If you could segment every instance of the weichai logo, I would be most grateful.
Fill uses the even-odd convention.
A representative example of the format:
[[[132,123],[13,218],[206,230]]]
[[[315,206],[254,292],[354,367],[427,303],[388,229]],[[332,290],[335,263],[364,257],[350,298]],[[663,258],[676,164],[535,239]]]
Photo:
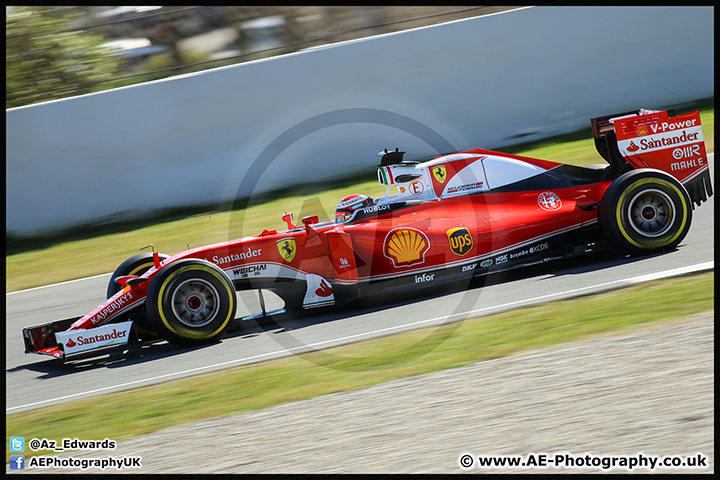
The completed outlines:
[[[460,227],[451,229],[446,232],[451,250],[455,254],[459,256],[464,256],[472,249],[473,243],[472,236],[466,227]]]

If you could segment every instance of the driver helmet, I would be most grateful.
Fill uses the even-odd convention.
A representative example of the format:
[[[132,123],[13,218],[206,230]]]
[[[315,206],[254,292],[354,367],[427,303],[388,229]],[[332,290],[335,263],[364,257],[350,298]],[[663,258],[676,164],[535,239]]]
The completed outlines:
[[[342,198],[337,207],[335,214],[335,223],[342,223],[349,220],[357,210],[371,206],[374,204],[374,200],[368,196],[360,194],[352,194]]]

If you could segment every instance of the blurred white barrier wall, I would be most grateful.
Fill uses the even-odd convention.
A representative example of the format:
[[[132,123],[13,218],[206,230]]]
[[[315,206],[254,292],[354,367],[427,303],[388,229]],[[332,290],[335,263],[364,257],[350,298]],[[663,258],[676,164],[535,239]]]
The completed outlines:
[[[182,77],[6,111],[6,232],[27,233],[150,212],[161,208],[210,204],[270,188],[364,169],[367,180],[374,178],[378,150],[399,146],[409,159],[427,158],[456,149],[495,148],[588,127],[590,117],[635,108],[656,108],[714,96],[713,7],[540,7],[523,9],[329,46]]]

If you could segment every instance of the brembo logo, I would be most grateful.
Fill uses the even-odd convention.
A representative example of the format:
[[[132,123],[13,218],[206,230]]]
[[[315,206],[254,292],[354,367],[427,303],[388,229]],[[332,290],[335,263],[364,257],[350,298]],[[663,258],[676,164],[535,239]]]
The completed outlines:
[[[117,329],[113,329],[112,333],[101,335],[97,335],[89,337],[78,336],[74,342],[72,338],[69,338],[65,345],[71,348],[77,346],[89,345],[100,342],[105,342],[117,339],[125,338],[127,332],[123,330],[118,331]]]

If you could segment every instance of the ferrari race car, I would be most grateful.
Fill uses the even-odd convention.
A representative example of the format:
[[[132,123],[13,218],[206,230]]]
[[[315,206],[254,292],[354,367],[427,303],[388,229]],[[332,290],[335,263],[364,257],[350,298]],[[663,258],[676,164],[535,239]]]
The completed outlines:
[[[179,346],[193,346],[218,341],[236,319],[236,290],[258,289],[264,312],[262,289],[272,291],[284,300],[286,309],[307,309],[346,304],[375,289],[402,290],[430,287],[516,267],[613,248],[640,255],[676,248],[689,230],[694,207],[713,195],[699,112],[675,116],[671,112],[640,109],[591,119],[592,132],[597,149],[608,165],[581,167],[480,149],[451,153],[423,162],[404,161],[402,151],[382,151],[377,173],[379,182],[386,187],[385,196],[375,199],[360,195],[347,195],[338,206],[335,221],[318,222],[318,216],[303,217],[301,226],[295,227],[290,214],[283,215],[287,230],[265,230],[256,235],[185,251],[170,257],[150,251],[132,257],[120,265],[111,277],[105,302],[83,316],[23,328],[25,351],[68,359],[159,337]]]

